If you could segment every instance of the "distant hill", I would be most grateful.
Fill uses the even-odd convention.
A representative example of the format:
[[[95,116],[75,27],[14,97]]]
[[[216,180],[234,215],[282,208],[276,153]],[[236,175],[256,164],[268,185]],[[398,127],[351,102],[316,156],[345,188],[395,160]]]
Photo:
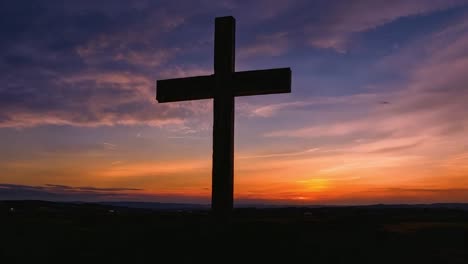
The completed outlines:
[[[234,205],[237,208],[257,208],[261,209],[276,208],[315,208],[338,207],[361,208],[396,208],[394,209],[402,208],[436,208],[455,209],[468,210],[468,203],[446,203],[424,204],[385,204],[363,205],[292,205],[262,204],[258,203],[256,204],[242,203]],[[146,209],[157,210],[206,210],[210,209],[210,205],[204,204],[174,203],[143,202],[121,201],[116,202],[98,202],[97,204],[109,205],[119,207]]]
[[[163,210],[206,210],[210,208],[210,205],[199,204],[177,203],[169,203],[147,202],[142,202],[122,201],[117,202],[98,202],[98,204],[114,206],[119,207],[136,208],[140,209]]]
[[[216,224],[207,209],[208,205],[128,202],[129,201],[96,203],[74,202],[50,202],[33,200],[19,201],[0,201],[0,263],[86,263],[92,260],[108,263],[136,263],[157,262],[194,263],[219,262],[219,256],[227,256],[228,262],[243,263],[247,260],[263,263],[377,263],[381,264],[412,263],[468,264],[468,253],[466,239],[468,235],[468,204],[394,205],[342,206],[291,206],[245,205],[249,208],[236,208],[229,223],[225,225]]]
[[[209,210],[211,205],[205,204],[177,203],[141,202],[129,201],[106,201],[90,203],[91,202],[82,202],[78,201],[72,202],[47,201],[35,200],[9,200],[1,201],[0,199],[0,206],[12,206],[28,208],[36,208],[53,207],[58,208],[65,207],[72,208],[78,206],[85,208],[99,209],[106,210],[111,207],[128,208],[152,210],[173,211]],[[286,205],[264,204],[253,204],[244,203],[236,205],[236,208],[256,208],[260,209],[289,208],[300,208],[304,209],[311,208],[357,208],[380,209],[391,208],[396,209],[427,208],[434,209],[438,208],[445,209],[455,209],[468,211],[468,203],[446,203],[424,204],[385,204],[363,205]]]
[[[434,208],[453,209],[468,210],[468,203],[436,203],[432,204],[381,204],[362,206],[356,206],[358,207],[379,208]]]

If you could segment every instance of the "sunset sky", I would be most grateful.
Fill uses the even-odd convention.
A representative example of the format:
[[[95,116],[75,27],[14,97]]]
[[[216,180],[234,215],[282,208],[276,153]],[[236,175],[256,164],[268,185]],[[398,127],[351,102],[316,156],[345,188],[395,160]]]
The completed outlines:
[[[468,202],[468,0],[401,0],[312,1],[308,0],[210,1],[1,1],[0,6],[0,178],[0,199],[31,199],[99,201],[110,200],[209,203],[211,194],[212,100],[159,104],[155,101],[156,80],[213,73],[214,17],[231,15],[236,18],[236,71],[284,67],[292,67],[292,93],[236,98],[235,145],[235,198],[237,203],[342,204]]]

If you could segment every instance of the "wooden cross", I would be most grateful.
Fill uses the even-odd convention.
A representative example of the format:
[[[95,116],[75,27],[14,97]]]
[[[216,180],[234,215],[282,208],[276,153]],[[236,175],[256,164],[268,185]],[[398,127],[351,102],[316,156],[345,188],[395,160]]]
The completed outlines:
[[[213,108],[214,112],[213,127],[212,185],[212,203],[211,207],[214,214],[221,217],[230,215],[233,207],[233,179],[234,157],[234,97],[291,92],[291,68],[285,68],[262,70],[235,72],[235,19],[230,16],[227,17],[219,17],[215,19],[214,75],[161,80],[157,80],[157,87],[156,98],[159,103],[214,98]]]

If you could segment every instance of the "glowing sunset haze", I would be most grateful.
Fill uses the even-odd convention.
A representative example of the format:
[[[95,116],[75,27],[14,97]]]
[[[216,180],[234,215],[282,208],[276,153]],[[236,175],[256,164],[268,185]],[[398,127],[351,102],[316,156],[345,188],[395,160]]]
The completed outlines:
[[[212,100],[204,100],[159,104],[155,101],[156,80],[213,74],[214,17],[233,15],[236,19],[236,71],[289,67],[293,70],[292,93],[236,98],[234,193],[236,203],[303,204],[351,204],[468,202],[468,0],[358,1],[205,1],[11,1],[0,4],[1,29],[0,60],[0,199],[34,199],[76,201],[137,201],[210,203],[213,113]]]

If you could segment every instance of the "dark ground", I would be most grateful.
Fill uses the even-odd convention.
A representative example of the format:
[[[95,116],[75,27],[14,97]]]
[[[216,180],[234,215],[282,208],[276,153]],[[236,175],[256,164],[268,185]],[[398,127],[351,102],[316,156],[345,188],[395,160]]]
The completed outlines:
[[[49,263],[53,262],[70,263],[93,263],[99,261],[105,263],[172,263],[176,262],[197,263],[215,260],[215,263],[249,262],[320,263],[468,263],[468,211],[443,208],[399,208],[353,207],[258,209],[236,209],[231,227],[223,231],[215,227],[206,211],[182,212],[119,208],[105,205],[83,204],[70,204],[30,201],[16,202],[0,201],[0,263]]]

